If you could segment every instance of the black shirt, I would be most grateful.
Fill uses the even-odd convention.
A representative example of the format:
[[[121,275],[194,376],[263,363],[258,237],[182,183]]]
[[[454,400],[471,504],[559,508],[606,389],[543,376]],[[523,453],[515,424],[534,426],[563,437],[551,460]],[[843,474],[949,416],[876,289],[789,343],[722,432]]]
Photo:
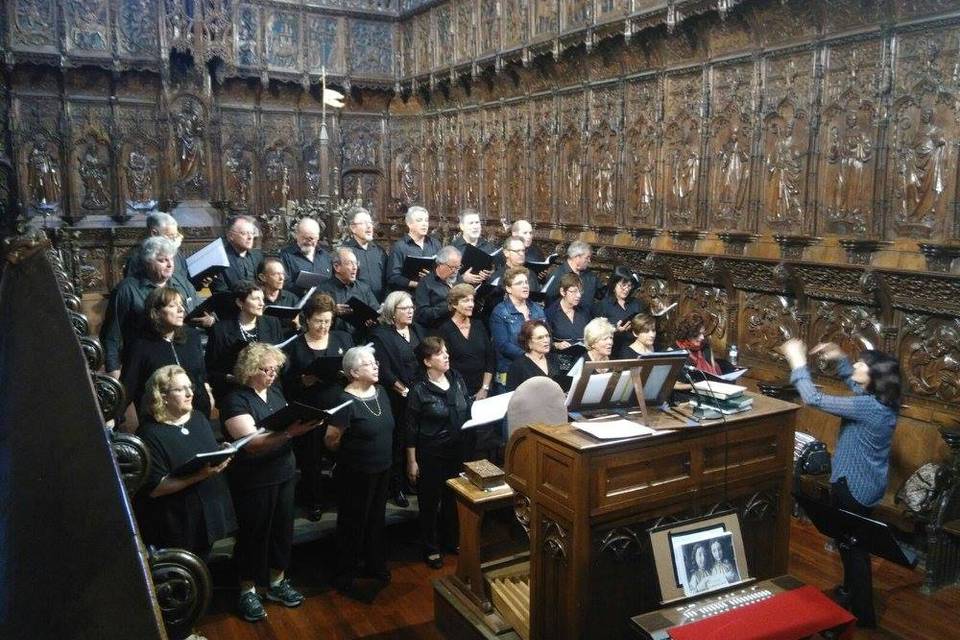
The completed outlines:
[[[605,317],[615,326],[627,318],[642,311],[648,310],[648,307],[635,298],[627,299],[625,307],[621,307],[614,296],[608,295],[595,304],[593,310],[593,317]]]
[[[358,265],[357,279],[367,284],[377,301],[383,301],[386,294],[386,279],[387,257],[385,251],[373,241],[368,243],[366,248],[361,247],[353,236],[343,242],[342,246],[352,249],[357,259]]]
[[[406,446],[416,448],[418,455],[427,454],[448,458],[461,456],[460,436],[462,424],[469,419],[471,402],[463,379],[456,370],[450,369],[446,374],[450,387],[445,390],[435,384],[425,376],[420,377],[411,388],[407,398],[406,427]]]
[[[281,342],[283,338],[279,321],[272,317],[262,316],[257,319],[255,330],[248,332],[242,331],[237,317],[218,321],[212,328],[207,347],[205,360],[208,378],[213,389],[215,399],[219,402],[229,389],[228,375],[232,374],[239,353],[251,342],[261,342],[275,345]]]
[[[552,337],[554,342],[566,341],[575,342],[582,342],[584,338],[584,330],[591,317],[585,311],[578,307],[574,309],[574,318],[572,322],[561,308],[559,300],[549,306],[545,312]]]
[[[252,489],[281,484],[292,479],[295,474],[295,463],[290,442],[289,441],[258,455],[250,454],[246,448],[241,449],[228,468],[232,489]],[[226,397],[220,408],[220,417],[224,424],[231,418],[247,414],[251,416],[258,425],[261,420],[281,409],[287,404],[282,394],[275,386],[268,389],[266,402],[250,387],[237,385]]]
[[[631,348],[630,344],[632,344],[633,340],[631,340],[630,343],[626,344],[615,353],[615,359],[636,359],[641,357],[645,355],[638,352]]]
[[[236,529],[236,521],[228,485],[223,475],[215,475],[177,492],[154,498],[149,496],[165,476],[200,453],[219,450],[220,446],[213,437],[211,425],[203,415],[195,411],[183,426],[164,424],[151,419],[141,424],[137,433],[151,452],[151,464],[147,478],[137,497],[138,522],[146,543],[163,547],[180,547],[196,553],[205,551],[216,541],[227,536]]]
[[[272,300],[266,297],[266,292],[264,292],[264,299],[265,305],[294,306],[299,302],[299,297],[287,289],[282,289],[278,291],[276,299]],[[294,334],[296,330],[293,324],[293,318],[277,318],[280,323],[282,333],[284,337],[288,337]]]
[[[399,290],[409,290],[409,280],[401,272],[405,258],[409,256],[427,257],[436,255],[441,249],[440,243],[434,238],[428,235],[423,240],[423,248],[416,244],[408,234],[394,243],[387,260],[387,286],[390,291]]]
[[[448,319],[439,326],[433,333],[445,340],[450,358],[451,367],[457,370],[464,379],[468,392],[472,397],[481,389],[484,373],[495,374],[495,352],[489,334],[481,321],[475,319],[471,320],[469,335],[466,339],[460,330],[454,323],[452,319]]]
[[[507,381],[506,386],[508,391],[513,391],[523,382],[531,378],[541,376],[548,376],[552,378],[561,375],[561,369],[558,361],[556,357],[553,353],[547,353],[547,359],[548,373],[545,374],[541,368],[526,354],[523,356],[514,360],[507,373]]]
[[[224,245],[230,266],[215,276],[210,284],[209,288],[212,293],[216,293],[234,291],[237,285],[243,281],[255,281],[257,271],[263,261],[263,252],[258,249],[249,249],[244,256],[240,255],[231,243],[224,241]]]
[[[345,391],[341,393],[336,403],[354,400],[347,410],[349,414],[349,425],[342,435],[339,448],[336,454],[338,464],[365,473],[379,473],[391,467],[392,456],[394,421],[390,401],[384,388],[375,384],[376,397],[363,400]]]
[[[415,314],[414,320],[425,327],[430,328],[436,327],[452,315],[447,302],[447,299],[451,286],[437,276],[435,272],[431,272],[421,280],[414,293]]]
[[[303,385],[301,377],[316,358],[328,356],[342,356],[354,345],[350,336],[343,332],[334,330],[329,333],[327,348],[319,350],[314,350],[307,345],[306,335],[302,334],[286,345],[283,349],[288,358],[283,373],[283,386],[286,397],[292,400],[303,400],[306,389]],[[311,387],[325,387],[338,382],[336,377],[328,379],[321,379]]]
[[[331,277],[318,286],[318,292],[324,292],[331,296],[337,304],[346,304],[349,299],[355,298],[375,309],[379,309],[379,303],[367,284],[358,280],[349,284],[342,282],[338,277]],[[358,328],[351,322],[342,317],[336,317],[335,328],[352,335],[358,332]]]
[[[415,355],[414,350],[421,341],[424,335],[423,329],[415,323],[409,326],[410,336],[409,342],[401,336],[393,325],[379,325],[373,330],[372,338],[379,367],[379,382],[388,389],[392,388],[395,382],[399,381],[408,388],[412,385],[416,378],[420,367]]]
[[[578,307],[586,311],[589,315],[592,309],[598,285],[597,276],[591,270],[585,270],[578,274],[582,282],[582,295]],[[567,261],[564,261],[555,269],[551,273],[548,278],[553,277],[553,281],[550,286],[546,291],[549,300],[557,300],[560,296],[560,280],[567,273],[571,273],[572,269]]]
[[[134,403],[136,408],[140,410],[146,382],[152,373],[161,367],[169,365],[178,365],[184,369],[193,386],[193,408],[209,419],[211,408],[209,398],[205,385],[207,378],[201,331],[189,326],[183,326],[184,342],[168,341],[151,331],[146,333],[137,339],[129,350],[128,360],[122,371],[120,379],[128,395],[128,401]]]
[[[286,273],[284,288],[290,290],[300,298],[307,290],[298,286],[294,283],[302,270],[328,278],[332,276],[332,260],[329,254],[319,246],[315,248],[313,260],[308,260],[297,244],[292,244],[281,249],[279,257]]]

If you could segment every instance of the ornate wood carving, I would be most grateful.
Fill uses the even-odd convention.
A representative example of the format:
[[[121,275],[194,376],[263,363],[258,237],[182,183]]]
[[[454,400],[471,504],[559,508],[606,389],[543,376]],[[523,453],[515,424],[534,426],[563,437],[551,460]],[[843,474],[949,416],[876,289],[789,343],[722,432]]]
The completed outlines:
[[[531,216],[535,222],[548,224],[554,222],[554,184],[556,168],[556,136],[557,132],[555,99],[551,96],[531,101],[531,164],[530,169],[531,191]]]
[[[752,188],[756,172],[753,166],[754,126],[756,109],[755,70],[752,62],[742,62],[737,64],[714,67],[711,74],[711,106],[710,133],[707,144],[707,153],[710,160],[710,173],[707,198],[712,227],[725,230],[747,230],[752,228]]]
[[[615,84],[593,89],[590,93],[589,127],[587,145],[589,150],[587,184],[587,218],[592,224],[616,227],[619,222],[620,151],[622,130],[622,92],[620,84]]]
[[[956,318],[947,318],[910,314],[906,314],[903,321],[902,335],[898,352],[909,393],[923,398],[947,402],[957,402],[960,398],[960,332],[960,321]]]
[[[557,176],[557,199],[556,204],[560,218],[564,221],[575,224],[583,224],[584,160],[582,149],[584,136],[586,110],[584,103],[585,95],[581,92],[561,95],[558,100],[558,124],[559,128]]]
[[[502,191],[503,179],[501,172],[504,162],[504,124],[501,109],[488,109],[483,111],[483,140],[481,152],[482,174],[482,212],[489,218],[500,219],[502,208]]]
[[[624,223],[630,227],[656,225],[657,217],[656,204],[657,166],[660,112],[661,106],[658,82],[656,78],[651,77],[630,82],[625,85],[625,126],[623,160],[624,190]]]
[[[504,201],[503,214],[509,220],[514,220],[526,217],[526,186],[528,173],[526,160],[527,154],[527,136],[528,126],[526,109],[519,105],[509,105],[501,111],[505,120],[505,135],[507,139],[504,166]]]
[[[689,228],[697,225],[700,208],[699,197],[702,156],[701,148],[702,78],[700,72],[665,77],[663,141],[661,160],[663,178],[661,188],[665,204],[665,223],[670,227]]]

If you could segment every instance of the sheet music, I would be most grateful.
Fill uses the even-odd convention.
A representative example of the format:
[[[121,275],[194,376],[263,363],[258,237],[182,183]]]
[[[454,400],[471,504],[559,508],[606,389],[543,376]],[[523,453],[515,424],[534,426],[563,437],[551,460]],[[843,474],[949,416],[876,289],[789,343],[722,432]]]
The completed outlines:
[[[462,425],[461,429],[466,429],[496,422],[504,418],[506,414],[509,401],[514,392],[502,394],[475,401],[471,408],[471,419],[466,422]]]
[[[618,420],[579,422],[571,422],[572,426],[578,429],[586,432],[599,439],[618,439],[658,434],[659,432],[639,423],[624,419],[616,419]]]
[[[613,373],[609,372],[606,373],[590,375],[580,401],[581,406],[599,404],[602,400],[603,395]],[[572,401],[574,391],[577,385],[577,380],[575,379],[567,395],[566,404],[569,407]]]
[[[199,274],[212,267],[229,267],[230,263],[224,246],[222,238],[218,238],[186,258],[189,276],[193,278]]]
[[[717,376],[726,381],[730,382],[734,382],[746,373],[750,369],[743,368],[724,374]]]

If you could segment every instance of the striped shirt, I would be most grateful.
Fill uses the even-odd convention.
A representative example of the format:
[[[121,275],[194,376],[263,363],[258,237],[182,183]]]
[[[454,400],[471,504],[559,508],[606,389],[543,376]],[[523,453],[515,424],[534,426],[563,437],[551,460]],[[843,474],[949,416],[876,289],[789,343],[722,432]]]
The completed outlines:
[[[887,486],[890,450],[897,419],[896,412],[879,401],[851,379],[853,370],[849,361],[844,358],[838,361],[838,375],[853,392],[853,396],[837,396],[824,394],[814,386],[807,367],[798,367],[791,372],[791,381],[806,404],[841,418],[841,425],[832,463],[831,483],[846,477],[851,495],[864,506],[873,506],[881,500]]]

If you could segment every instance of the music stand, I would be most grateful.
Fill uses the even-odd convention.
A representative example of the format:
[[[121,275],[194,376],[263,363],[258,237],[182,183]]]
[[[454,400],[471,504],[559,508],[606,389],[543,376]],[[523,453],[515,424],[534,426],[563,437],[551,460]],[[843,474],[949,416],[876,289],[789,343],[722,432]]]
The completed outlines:
[[[687,352],[667,352],[642,358],[583,363],[580,373],[568,392],[567,405],[569,411],[582,412],[586,410],[618,408],[631,408],[639,406],[645,424],[648,418],[647,403],[663,405],[687,359]],[[604,373],[598,373],[597,369],[603,369]]]
[[[857,514],[798,493],[793,492],[794,498],[818,531],[828,537],[836,539],[840,545],[848,549],[857,548],[905,567],[914,568],[919,559],[915,554],[902,547],[895,537],[892,528],[889,524]]]

